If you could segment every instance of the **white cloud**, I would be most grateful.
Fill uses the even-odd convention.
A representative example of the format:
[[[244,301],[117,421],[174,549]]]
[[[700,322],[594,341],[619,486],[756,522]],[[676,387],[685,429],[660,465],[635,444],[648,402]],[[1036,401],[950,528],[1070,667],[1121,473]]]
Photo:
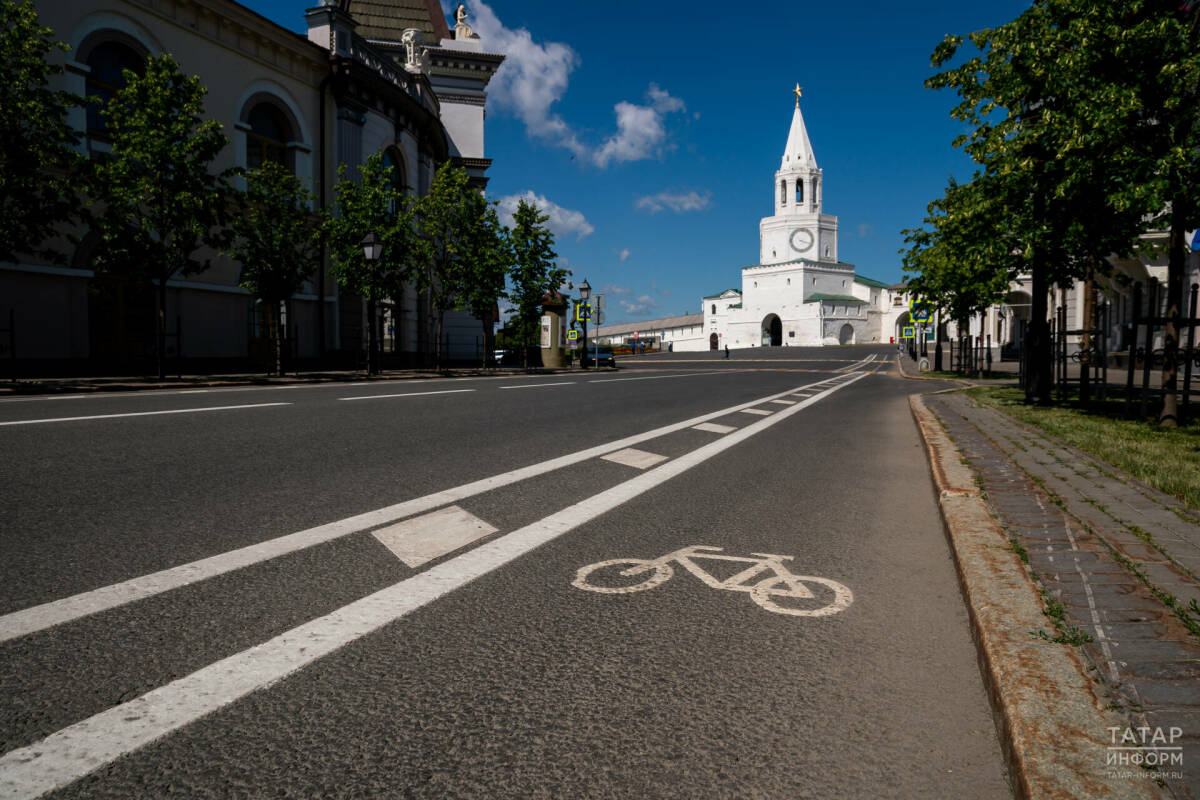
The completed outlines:
[[[686,111],[684,103],[652,83],[647,92],[649,103],[643,106],[622,101],[614,107],[617,118],[618,132],[609,138],[594,155],[594,161],[598,166],[605,167],[611,162],[638,161],[656,156],[666,138],[665,114]]]
[[[632,293],[631,287],[614,285],[615,284],[608,284],[600,291],[605,294],[622,295],[628,295]]]
[[[645,106],[622,101],[614,106],[618,129],[598,149],[581,140],[575,131],[552,107],[565,96],[571,72],[580,64],[579,54],[567,44],[559,42],[538,43],[526,28],[508,29],[488,3],[477,0],[470,4],[470,23],[488,52],[505,53],[506,59],[488,85],[489,103],[499,111],[511,113],[523,122],[529,135],[567,149],[582,160],[604,167],[611,164],[657,157],[666,139],[665,114],[686,112],[685,103],[654,84],[650,84]],[[442,1],[442,7],[449,16],[457,3]]]
[[[617,252],[620,263],[628,260],[631,255],[631,251],[627,248],[624,248]]]
[[[498,202],[498,213],[501,223],[508,227],[512,227],[514,214],[520,201],[524,200],[538,207],[541,212],[549,217],[547,226],[559,238],[574,234],[577,241],[593,233],[595,229],[581,212],[564,208],[535,193],[530,189],[523,193],[500,198]]]
[[[652,214],[668,209],[678,213],[703,210],[708,208],[711,202],[711,193],[706,192],[702,195],[694,191],[686,193],[676,193],[665,191],[657,194],[638,198],[635,203],[635,208],[647,211]]]
[[[861,223],[857,225],[857,232],[858,238],[867,238],[873,234],[874,232],[873,226],[867,223]]]
[[[618,301],[627,315],[637,315],[646,313],[658,308],[659,304],[653,298],[648,295],[641,295],[633,301],[625,300]]]

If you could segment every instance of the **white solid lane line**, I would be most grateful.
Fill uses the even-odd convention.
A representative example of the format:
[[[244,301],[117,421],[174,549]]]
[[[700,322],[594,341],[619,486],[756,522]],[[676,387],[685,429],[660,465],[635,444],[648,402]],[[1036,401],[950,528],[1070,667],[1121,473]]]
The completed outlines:
[[[389,394],[362,396],[342,397],[337,399],[343,401],[347,401],[388,398],[438,395],[456,393],[465,393],[478,391],[474,389],[461,389],[457,390],[446,390]]]
[[[266,642],[226,658],[146,694],[63,729],[34,744],[8,752],[0,760],[0,796],[7,798],[35,798],[72,782],[255,691],[274,684],[324,656],[456,590],[675,477],[843,388],[851,382],[837,384],[811,399],[759,421],[544,518],[282,634]]]
[[[790,390],[596,446],[449,489],[202,559],[0,616],[0,642],[21,636],[200,581],[342,537],[436,509],[482,493],[557,470],[733,413],[743,408],[784,396],[796,390]]]
[[[543,383],[537,384],[530,384],[519,386],[504,386],[498,387],[503,390],[516,389],[538,388],[554,386],[573,385],[577,382],[570,382]]]
[[[273,403],[249,404],[225,406],[181,409],[82,416],[0,422],[0,426],[26,425],[117,418],[173,414],[193,413],[279,406],[291,405],[291,403],[277,402]]]

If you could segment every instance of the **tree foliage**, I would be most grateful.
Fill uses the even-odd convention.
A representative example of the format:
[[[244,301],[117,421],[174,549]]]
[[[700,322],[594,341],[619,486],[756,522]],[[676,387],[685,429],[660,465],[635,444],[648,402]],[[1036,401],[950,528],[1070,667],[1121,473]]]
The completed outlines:
[[[1170,207],[1173,243],[1178,226],[1195,225],[1198,145],[1196,104],[1200,70],[1196,4],[1147,0],[1113,3],[1106,0],[1039,0],[1012,22],[970,35],[977,54],[963,58],[963,37],[948,36],[933,53],[933,64],[944,70],[926,82],[930,88],[955,90],[961,99],[951,114],[970,128],[954,142],[982,167],[983,189],[1024,261],[1017,271],[1032,274],[1034,304],[1030,332],[1030,400],[1048,401],[1050,356],[1046,302],[1049,286],[1093,276],[1109,254],[1126,254],[1135,247],[1137,235]],[[913,253],[908,266],[938,259]],[[1013,272],[1011,266],[997,262],[993,268]],[[1182,234],[1180,230],[1179,276],[1182,272]],[[931,243],[911,242],[927,250]]]
[[[111,140],[111,153],[97,164],[92,190],[105,206],[97,227],[103,240],[96,267],[156,283],[158,302],[158,356],[160,378],[164,376],[166,286],[171,277],[198,273],[209,267],[212,254],[224,244],[224,214],[228,197],[227,173],[215,174],[211,165],[228,142],[218,121],[203,118],[205,89],[198,77],[184,75],[170,55],[149,58],[142,76],[125,70],[126,86],[115,94],[104,111]]]
[[[48,88],[51,77],[63,71],[48,60],[54,50],[68,50],[66,45],[51,41],[51,30],[41,25],[32,2],[0,2],[0,107],[0,177],[0,260],[16,261],[19,252],[61,260],[61,255],[46,245],[61,224],[78,214],[78,173],[84,163],[73,149],[79,140],[67,121],[68,110],[83,103],[76,95]]]
[[[273,346],[273,372],[282,375],[280,305],[301,289],[314,270],[319,253],[318,238],[321,223],[311,209],[313,197],[289,170],[273,162],[267,162],[245,173],[246,188],[239,198],[238,213],[231,218],[230,229],[233,236],[230,255],[241,263],[240,286],[250,291],[261,301],[269,316]]]
[[[397,186],[393,168],[386,163],[382,153],[374,153],[358,169],[358,180],[353,179],[344,164],[339,169],[339,179],[335,187],[336,202],[325,222],[325,234],[329,243],[332,273],[342,287],[366,299],[368,310],[368,372],[377,371],[376,350],[377,346],[376,313],[378,301],[402,296],[405,282],[424,259],[424,246],[415,233],[414,206]],[[382,246],[380,258],[372,261],[366,259],[362,243],[369,234],[374,234]]]
[[[527,350],[539,321],[539,308],[545,295],[558,291],[571,272],[557,265],[553,234],[546,225],[549,218],[533,204],[521,199],[513,216],[513,226],[509,235],[511,246],[511,264],[509,272],[510,296],[514,306],[514,317]]]
[[[417,202],[418,227],[425,244],[423,266],[417,273],[419,290],[428,293],[435,315],[435,355],[437,367],[441,367],[445,312],[466,307],[472,300],[471,293],[479,284],[475,270],[481,265],[490,265],[493,257],[485,252],[494,239],[489,239],[483,223],[487,203],[478,191],[471,186],[466,172],[447,162],[438,168],[428,194]]]

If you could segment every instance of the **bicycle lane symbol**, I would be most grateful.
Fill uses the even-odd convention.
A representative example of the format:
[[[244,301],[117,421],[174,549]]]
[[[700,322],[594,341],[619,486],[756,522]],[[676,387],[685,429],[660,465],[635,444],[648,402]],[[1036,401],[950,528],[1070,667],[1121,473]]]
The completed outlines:
[[[766,610],[787,615],[810,617],[830,616],[846,609],[853,601],[853,592],[843,584],[821,577],[792,574],[783,562],[792,560],[792,556],[752,552],[752,557],[725,555],[721,547],[694,545],[667,554],[657,559],[624,558],[603,561],[579,568],[571,585],[583,590],[611,594],[623,594],[651,589],[669,580],[674,574],[673,561],[712,588],[749,593],[752,600]],[[725,579],[719,579],[696,562],[703,560],[746,563],[750,566]],[[634,578],[645,575],[641,582],[621,584],[619,578]],[[785,606],[779,603],[793,601]]]

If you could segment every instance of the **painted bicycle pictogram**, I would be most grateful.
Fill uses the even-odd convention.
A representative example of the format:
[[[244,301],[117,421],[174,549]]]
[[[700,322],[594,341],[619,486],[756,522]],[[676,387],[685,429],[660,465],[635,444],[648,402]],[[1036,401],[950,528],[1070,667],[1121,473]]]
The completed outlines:
[[[782,614],[810,617],[828,616],[845,610],[853,601],[853,592],[843,584],[821,577],[792,574],[783,562],[792,560],[792,556],[752,552],[752,557],[725,555],[721,547],[694,545],[677,550],[656,559],[625,558],[602,561],[578,569],[572,584],[577,588],[600,593],[623,594],[651,589],[669,580],[674,574],[673,562],[677,563],[712,588],[749,593],[752,600],[766,610]],[[718,578],[699,564],[699,560],[747,563],[748,567],[724,579]],[[621,585],[619,578],[632,578],[645,575],[640,582]]]

